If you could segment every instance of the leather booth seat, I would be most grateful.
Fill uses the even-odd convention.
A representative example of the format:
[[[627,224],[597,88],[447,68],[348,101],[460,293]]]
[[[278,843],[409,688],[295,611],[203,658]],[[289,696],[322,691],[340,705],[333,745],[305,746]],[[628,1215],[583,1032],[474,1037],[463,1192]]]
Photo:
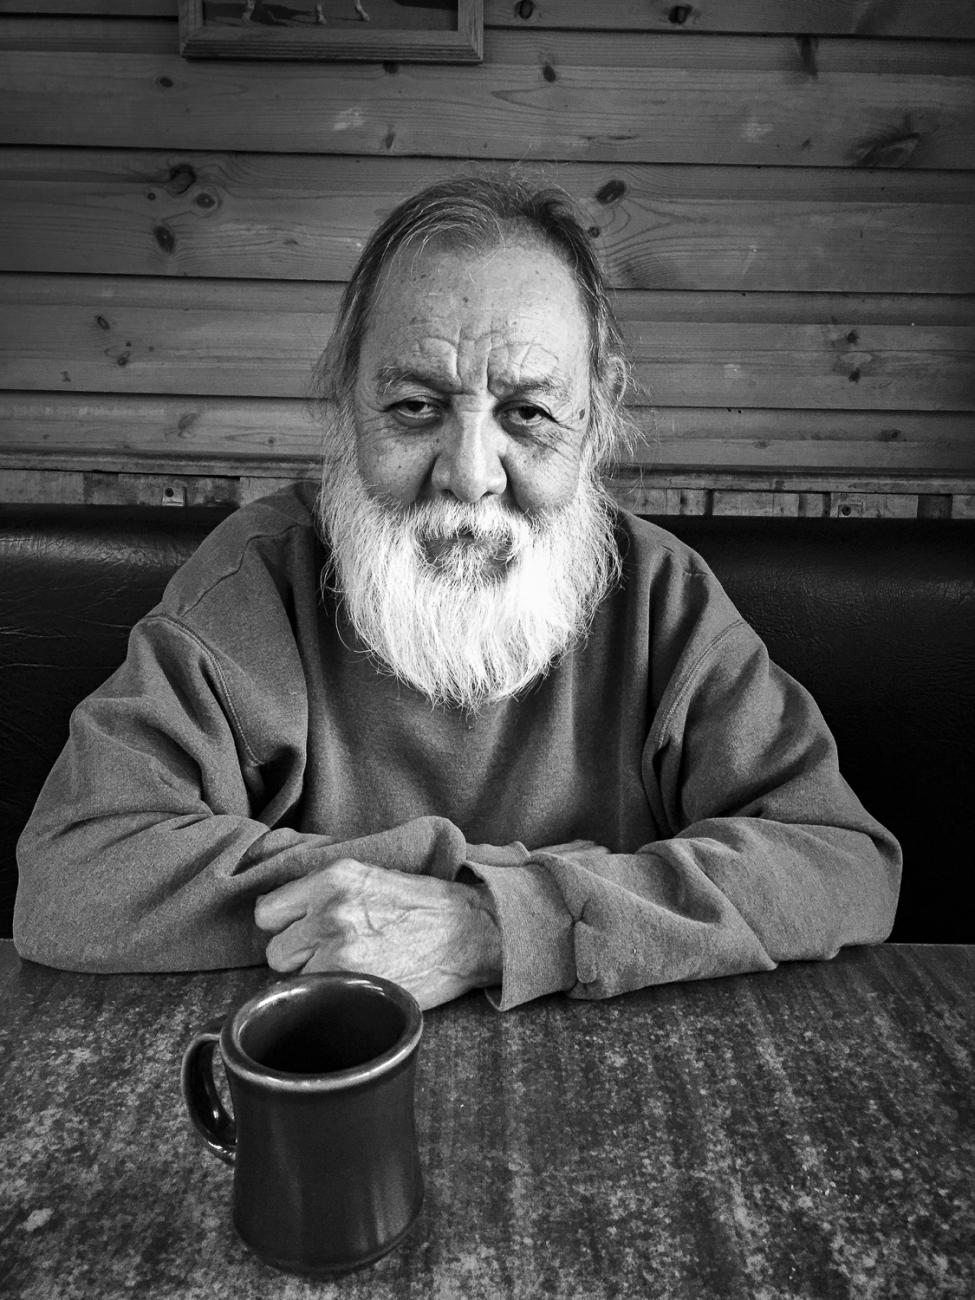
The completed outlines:
[[[705,556],[746,618],[763,636],[774,659],[813,692],[837,738],[842,770],[867,807],[899,837],[905,852],[904,880],[893,938],[913,942],[973,942],[975,928],[968,890],[975,865],[975,522],[685,517],[656,520]],[[217,510],[61,506],[10,506],[0,509],[0,746],[4,775],[0,788],[0,935],[9,935],[16,880],[14,845],[45,776],[66,739],[71,709],[121,663],[130,626],[156,602],[169,576],[222,516]]]

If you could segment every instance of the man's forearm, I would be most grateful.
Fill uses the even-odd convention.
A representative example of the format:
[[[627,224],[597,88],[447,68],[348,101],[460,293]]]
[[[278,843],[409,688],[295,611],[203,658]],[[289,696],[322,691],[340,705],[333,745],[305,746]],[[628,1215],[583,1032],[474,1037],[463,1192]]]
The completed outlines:
[[[479,884],[447,883],[446,888],[444,919],[445,923],[444,963],[455,976],[469,980],[469,987],[482,987],[500,984],[502,972],[502,950],[500,929],[491,897],[487,890]]]

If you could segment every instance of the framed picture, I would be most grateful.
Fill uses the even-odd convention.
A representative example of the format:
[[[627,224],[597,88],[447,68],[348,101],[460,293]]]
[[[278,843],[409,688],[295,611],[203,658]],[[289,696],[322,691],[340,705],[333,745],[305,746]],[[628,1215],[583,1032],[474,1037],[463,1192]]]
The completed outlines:
[[[410,61],[476,63],[483,58],[483,0],[179,0],[180,53],[189,58]]]

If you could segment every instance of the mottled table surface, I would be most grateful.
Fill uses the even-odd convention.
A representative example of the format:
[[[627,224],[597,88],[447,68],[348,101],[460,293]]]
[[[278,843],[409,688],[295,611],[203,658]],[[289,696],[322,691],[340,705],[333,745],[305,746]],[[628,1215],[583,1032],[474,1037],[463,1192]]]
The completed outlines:
[[[193,1029],[271,980],[267,969],[165,976],[78,976],[20,963],[7,941],[0,957],[0,1295],[50,1300],[54,1297],[336,1297],[379,1300],[522,1297],[742,1297],[966,1297],[975,1296],[975,947],[901,946],[848,950],[830,964],[795,963],[772,973],[656,988],[595,1005],[553,997],[500,1016],[477,994],[426,1015],[416,1108],[427,1190],[422,1216],[405,1244],[373,1267],[334,1282],[314,1283],[276,1273],[250,1258],[229,1224],[231,1171],[208,1154],[184,1120],[178,1082],[180,1054]]]

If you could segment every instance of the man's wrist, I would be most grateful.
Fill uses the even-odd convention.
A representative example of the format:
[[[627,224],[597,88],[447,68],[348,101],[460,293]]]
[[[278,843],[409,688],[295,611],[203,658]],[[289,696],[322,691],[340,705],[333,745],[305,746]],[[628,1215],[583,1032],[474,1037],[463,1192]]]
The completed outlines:
[[[450,947],[469,979],[471,988],[500,984],[502,975],[502,944],[500,928],[489,891],[480,882],[454,885],[456,889],[464,891],[457,897],[462,906],[457,919],[457,930]]]

